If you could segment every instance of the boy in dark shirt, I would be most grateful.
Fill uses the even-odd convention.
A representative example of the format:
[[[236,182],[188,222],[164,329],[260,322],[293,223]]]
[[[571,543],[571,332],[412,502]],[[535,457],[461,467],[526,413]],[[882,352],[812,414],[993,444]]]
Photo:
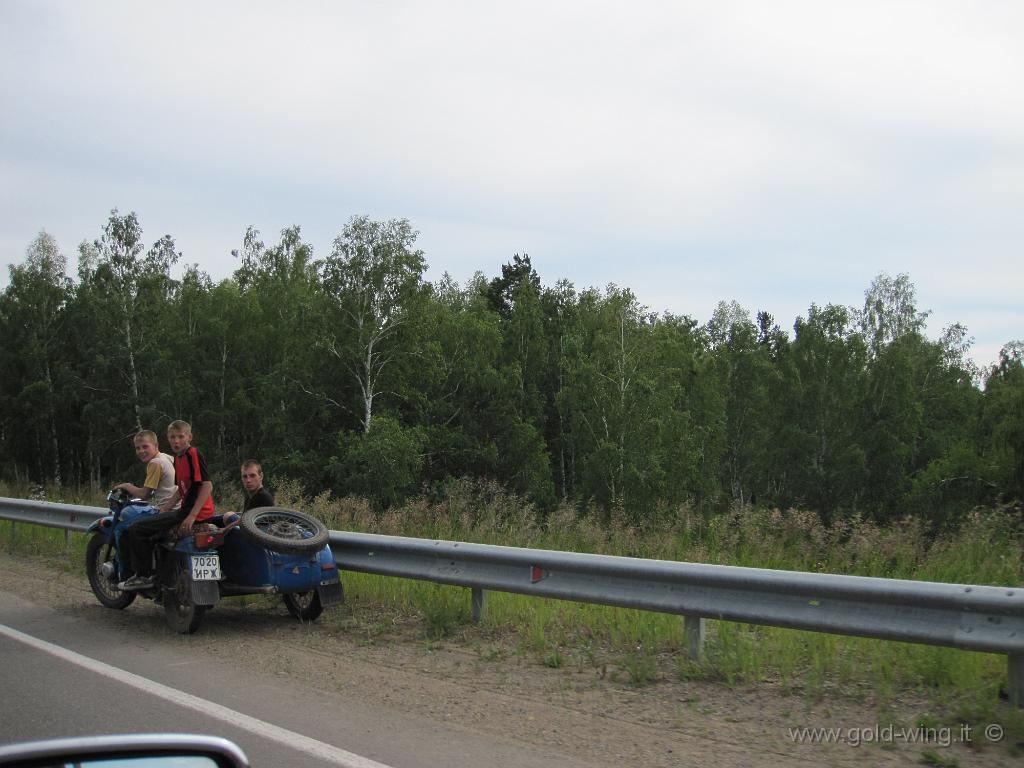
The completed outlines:
[[[203,521],[214,515],[215,507],[212,495],[212,487],[205,461],[199,451],[191,445],[192,435],[189,423],[178,420],[168,426],[168,441],[174,454],[176,489],[161,506],[158,514],[138,521],[122,535],[122,547],[128,549],[136,573],[118,586],[123,590],[149,589],[154,583],[152,571],[152,554],[155,540],[174,527],[179,535],[188,535],[194,523]],[[180,509],[173,509],[180,498]]]
[[[242,512],[255,508],[269,506],[274,506],[275,501],[273,495],[263,487],[263,472],[260,463],[250,458],[241,465],[241,480],[245,494],[245,499]]]

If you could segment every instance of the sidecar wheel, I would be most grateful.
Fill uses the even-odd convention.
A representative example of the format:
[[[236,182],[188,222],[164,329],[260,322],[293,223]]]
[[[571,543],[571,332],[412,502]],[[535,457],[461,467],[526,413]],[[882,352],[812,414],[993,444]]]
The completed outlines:
[[[86,553],[86,570],[91,589],[101,604],[112,609],[124,609],[134,601],[137,593],[123,591],[117,588],[118,583],[116,557],[116,549],[104,534],[96,532],[88,543]],[[109,575],[103,571],[110,571]]]
[[[165,587],[163,591],[163,601],[165,612],[165,618],[169,627],[179,634],[193,634],[198,630],[205,612],[205,606],[196,606],[192,600],[190,576],[183,565],[179,564],[175,568],[174,582],[171,588]]]
[[[318,593],[315,589],[305,592],[282,594],[283,601],[289,613],[295,618],[301,621],[313,621],[319,617],[324,610]]]
[[[327,544],[329,535],[326,526],[314,517],[297,511],[279,507],[260,507],[244,512],[241,518],[240,526],[246,535],[259,546],[279,553],[301,554],[317,552]]]

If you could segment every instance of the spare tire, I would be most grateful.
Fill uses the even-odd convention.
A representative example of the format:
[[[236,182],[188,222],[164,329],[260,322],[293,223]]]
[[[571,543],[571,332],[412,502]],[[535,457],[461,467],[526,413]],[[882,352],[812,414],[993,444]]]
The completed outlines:
[[[253,542],[262,547],[276,552],[301,554],[319,551],[327,544],[329,535],[326,526],[314,517],[301,512],[279,507],[259,507],[247,511],[241,516],[240,526],[243,531]]]

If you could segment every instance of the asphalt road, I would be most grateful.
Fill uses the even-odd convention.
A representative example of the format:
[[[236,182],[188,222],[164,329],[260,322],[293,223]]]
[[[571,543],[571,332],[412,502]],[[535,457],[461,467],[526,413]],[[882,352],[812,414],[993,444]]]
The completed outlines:
[[[528,746],[496,741],[430,720],[416,720],[369,706],[357,696],[306,691],[272,670],[247,668],[242,659],[238,664],[214,663],[188,653],[188,638],[165,642],[120,634],[111,627],[85,622],[0,591],[0,743],[66,736],[140,732],[202,733],[226,737],[243,747],[254,766],[290,766],[335,765],[374,768],[375,763],[393,767],[502,765],[527,767],[576,764]]]

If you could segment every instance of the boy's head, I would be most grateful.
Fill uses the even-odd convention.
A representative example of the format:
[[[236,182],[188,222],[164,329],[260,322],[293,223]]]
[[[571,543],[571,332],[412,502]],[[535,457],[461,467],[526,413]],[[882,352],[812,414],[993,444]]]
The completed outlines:
[[[247,493],[252,493],[258,490],[262,486],[263,478],[263,472],[260,463],[251,459],[244,462],[241,466],[241,480],[244,488]]]
[[[176,420],[170,423],[167,430],[168,441],[173,452],[177,455],[183,454],[190,446],[192,438],[192,433],[190,424],[184,421]]]
[[[158,440],[156,433],[150,430],[143,430],[134,435],[134,443],[136,455],[142,462],[147,463],[153,459],[159,453]]]

